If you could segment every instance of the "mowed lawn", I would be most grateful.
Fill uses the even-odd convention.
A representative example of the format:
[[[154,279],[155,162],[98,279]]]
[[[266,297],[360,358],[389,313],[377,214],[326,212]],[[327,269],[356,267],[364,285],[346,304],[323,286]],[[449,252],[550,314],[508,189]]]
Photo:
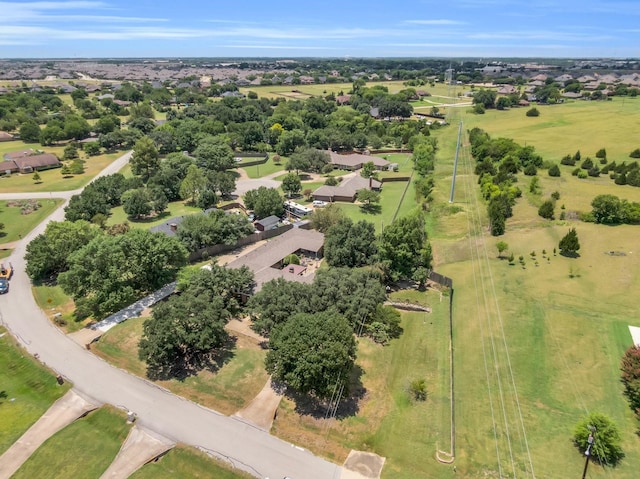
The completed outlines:
[[[170,218],[202,212],[202,209],[188,205],[181,201],[169,203],[166,210],[161,215],[147,219],[137,220],[130,219],[124,211],[122,206],[112,208],[110,215],[107,221],[107,226],[128,222],[131,228],[149,229],[168,221]]]
[[[129,479],[249,479],[253,476],[231,468],[225,463],[210,457],[196,449],[179,445],[172,449],[158,460],[147,464],[131,475]]]
[[[456,414],[456,464],[459,477],[497,477],[501,474],[531,477],[531,464],[536,477],[579,477],[585,458],[571,443],[572,427],[589,411],[599,411],[611,416],[622,430],[625,458],[616,470],[605,470],[592,463],[588,477],[636,478],[640,454],[636,432],[638,425],[621,391],[619,363],[624,350],[632,344],[628,324],[639,326],[640,309],[633,293],[639,289],[638,226],[605,226],[573,221],[545,221],[537,215],[537,207],[556,190],[560,193],[555,217],[562,211],[589,211],[592,199],[599,194],[613,194],[631,201],[640,201],[639,188],[615,185],[608,177],[580,180],[570,175],[571,168],[561,166],[561,178],[549,178],[545,171],[539,172],[542,195],[528,194],[529,177],[519,176],[518,185],[525,194],[518,200],[504,236],[496,239],[487,234],[486,205],[478,198],[477,177],[459,167],[454,205],[448,205],[457,129],[450,127],[437,131],[440,149],[436,166],[436,189],[428,226],[432,240],[437,271],[454,279],[454,330]],[[496,137],[507,137],[536,147],[546,160],[559,162],[562,156],[580,149],[583,156],[594,156],[598,148],[605,147],[610,159],[631,161],[627,153],[637,147],[630,128],[637,128],[640,112],[630,115],[626,110],[635,100],[616,99],[612,102],[579,102],[539,108],[542,115],[530,123],[524,109],[475,115],[460,111],[465,130],[477,125]],[[569,227],[576,227],[582,248],[579,257],[574,259],[552,254]],[[516,258],[516,265],[497,259],[496,241],[506,241]],[[482,237],[468,238],[470,213],[483,221]],[[526,270],[517,263],[520,254],[526,259]],[[507,418],[509,430],[505,431],[503,417]],[[495,434],[492,413],[498,426]],[[461,164],[467,158],[463,150]],[[441,477],[425,473],[424,477]]]
[[[512,138],[518,143],[535,146],[537,151],[547,160],[559,162],[563,156],[580,150],[583,158],[589,156],[593,158],[600,148],[606,148],[609,161],[634,161],[628,157],[630,151],[640,147],[640,138],[636,135],[640,125],[640,98],[613,97],[611,101],[575,101],[557,105],[536,105],[540,113],[539,117],[526,117],[527,108],[515,108],[507,111],[487,110],[484,115],[474,115],[464,111],[464,129],[470,129],[476,126],[482,128],[492,136]]]
[[[61,173],[61,168],[56,168],[39,172],[40,178],[38,183],[34,182],[32,173],[25,174],[15,173],[8,177],[0,177],[0,190],[4,193],[27,192],[51,192],[74,190],[86,185],[90,180],[113,161],[125,153],[123,152],[110,153],[86,158],[84,153],[80,152],[81,158],[85,160],[84,166],[86,170],[83,174],[65,177]],[[7,152],[24,150],[28,149],[39,150],[54,154],[62,159],[64,147],[44,147],[37,143],[32,144],[20,142],[6,142],[0,144],[0,156]]]
[[[238,168],[242,168],[246,173],[249,178],[254,179],[260,178],[277,172],[284,171],[288,160],[286,157],[281,157],[280,162],[276,164],[273,160],[272,155],[265,163],[256,165],[244,166],[240,163],[238,164]],[[246,161],[255,160],[255,158],[251,159],[247,159]]]
[[[266,352],[257,346],[239,339],[235,349],[220,363],[219,368],[205,369],[194,375],[181,380],[177,379],[156,382],[174,393],[225,414],[232,414],[248,404],[263,387],[267,379],[267,374],[264,368],[264,359]],[[116,366],[142,377],[146,377],[146,365],[138,359],[138,343],[142,335],[142,326],[145,318],[132,318],[106,332],[98,342],[92,344],[92,350],[98,355]]]
[[[22,214],[20,206],[7,206],[14,201],[24,201],[22,200],[3,200],[0,204],[0,223],[4,224],[4,228],[0,233],[0,244],[16,241],[25,236],[36,226],[54,211],[62,202],[62,200],[56,199],[39,199],[40,208],[28,214]]]
[[[20,468],[11,478],[18,479],[30,479],[37,478],[60,479],[74,478],[99,479],[116,456],[132,425],[127,424],[125,414],[110,406],[106,406],[74,422],[48,439]]]
[[[429,304],[433,309],[432,313],[402,313],[403,334],[386,346],[379,345],[366,338],[359,338],[356,366],[351,388],[360,398],[354,405],[348,400],[343,401],[345,410],[340,410],[336,419],[324,419],[323,413],[318,420],[307,414],[297,414],[292,399],[283,399],[272,432],[285,439],[300,444],[337,462],[342,462],[351,449],[374,452],[386,458],[382,478],[448,477],[449,467],[436,462],[435,454],[438,449],[446,451],[450,449],[449,357],[448,326],[448,297],[441,301],[438,291],[417,293],[424,304]],[[424,378],[427,386],[427,400],[415,401],[409,393],[410,382]]]
[[[0,425],[0,455],[6,451],[49,407],[69,389],[70,385],[66,383],[61,386],[57,384],[54,374],[43,367],[27,353],[21,349],[10,335],[4,328],[0,327]]]

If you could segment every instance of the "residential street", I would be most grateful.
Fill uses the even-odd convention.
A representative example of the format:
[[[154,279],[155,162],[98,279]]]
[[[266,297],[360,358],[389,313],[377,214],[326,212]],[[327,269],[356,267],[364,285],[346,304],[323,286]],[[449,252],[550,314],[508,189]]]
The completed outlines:
[[[296,479],[336,479],[340,477],[342,468],[234,418],[225,416],[174,395],[151,383],[131,375],[101,360],[66,336],[52,324],[37,306],[31,293],[30,282],[25,273],[25,262],[23,258],[28,241],[43,232],[48,221],[63,219],[64,213],[61,207],[20,242],[9,259],[15,270],[11,283],[11,293],[0,296],[0,320],[31,354],[38,356],[41,361],[72,382],[78,390],[97,401],[125,408],[136,413],[140,425],[176,441],[199,447],[209,451],[258,477],[280,478],[287,476]],[[76,192],[32,194],[0,194],[0,199],[13,198],[43,198],[54,197],[67,199]],[[100,174],[105,175],[118,171],[129,159],[131,153],[127,153],[113,163]]]

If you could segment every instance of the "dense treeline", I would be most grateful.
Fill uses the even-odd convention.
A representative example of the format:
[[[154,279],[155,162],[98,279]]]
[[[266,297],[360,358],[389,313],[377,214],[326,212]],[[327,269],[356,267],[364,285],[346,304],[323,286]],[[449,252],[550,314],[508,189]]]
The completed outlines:
[[[521,196],[522,192],[515,184],[517,180],[516,174],[522,171],[533,168],[534,170],[543,166],[543,158],[537,154],[532,146],[521,146],[511,139],[503,138],[492,139],[483,129],[475,128],[469,132],[472,154],[476,161],[475,172],[479,177],[482,195],[488,203],[487,207],[490,225],[491,234],[495,236],[503,235],[505,229],[506,219],[512,216],[512,209],[517,198]]]

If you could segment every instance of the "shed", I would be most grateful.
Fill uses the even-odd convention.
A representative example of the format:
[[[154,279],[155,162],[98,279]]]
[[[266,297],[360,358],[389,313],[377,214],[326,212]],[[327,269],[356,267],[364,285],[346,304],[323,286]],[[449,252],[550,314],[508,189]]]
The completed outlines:
[[[280,218],[274,215],[272,215],[255,222],[255,226],[257,230],[262,231],[266,231],[271,230],[277,228]]]

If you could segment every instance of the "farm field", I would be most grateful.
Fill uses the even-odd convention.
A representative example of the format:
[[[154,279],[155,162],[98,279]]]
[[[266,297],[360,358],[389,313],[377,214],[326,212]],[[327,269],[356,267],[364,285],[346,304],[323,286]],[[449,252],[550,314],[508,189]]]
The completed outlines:
[[[22,350],[4,328],[0,327],[0,425],[0,454],[5,452],[54,402],[65,394],[70,387],[68,383],[61,386],[57,384],[55,376]]]
[[[223,479],[250,479],[254,477],[237,470],[232,470],[225,464],[220,461],[214,459],[201,452],[189,447],[181,446],[176,446],[158,460],[147,464],[130,476],[130,479],[172,479],[176,478],[185,479],[204,479],[208,478]]]
[[[53,479],[60,478],[81,477],[89,479],[98,479],[116,456],[132,425],[127,424],[125,414],[110,406],[106,406],[79,419],[52,436],[39,448],[33,454],[12,477],[16,479],[30,479],[38,477],[45,477]]]
[[[570,167],[562,167],[561,178],[549,178],[544,171],[539,172],[542,195],[524,194],[514,208],[514,217],[507,221],[506,234],[498,239],[487,235],[486,206],[478,194],[477,181],[467,149],[462,149],[454,205],[447,205],[458,128],[448,127],[437,132],[440,143],[436,173],[435,200],[429,225],[437,271],[454,279],[454,329],[456,416],[456,466],[460,477],[515,475],[522,477],[577,477],[584,464],[584,458],[571,443],[572,428],[587,412],[598,411],[611,416],[621,429],[626,457],[615,470],[591,465],[588,477],[634,478],[640,458],[635,420],[622,393],[618,361],[631,342],[628,325],[640,326],[639,308],[631,293],[640,287],[639,262],[637,254],[637,226],[606,226],[573,221],[547,221],[536,215],[540,202],[556,190],[567,210],[590,211],[590,201],[598,194],[610,193],[632,201],[640,201],[640,188],[614,185],[607,177],[581,180],[570,175]],[[615,114],[624,109],[620,99],[604,103],[579,102],[540,108],[538,128],[528,128],[524,109],[475,115],[459,110],[466,129],[477,125],[496,137],[503,136],[536,147],[546,160],[557,161],[566,154],[580,149],[584,157],[605,146],[609,158],[620,162],[636,146],[627,125],[637,124],[640,114]],[[576,227],[582,247],[578,259],[552,254],[569,227]],[[496,241],[506,241],[517,259],[522,254],[526,268],[497,258]],[[519,188],[528,192],[529,177],[519,177]]]

